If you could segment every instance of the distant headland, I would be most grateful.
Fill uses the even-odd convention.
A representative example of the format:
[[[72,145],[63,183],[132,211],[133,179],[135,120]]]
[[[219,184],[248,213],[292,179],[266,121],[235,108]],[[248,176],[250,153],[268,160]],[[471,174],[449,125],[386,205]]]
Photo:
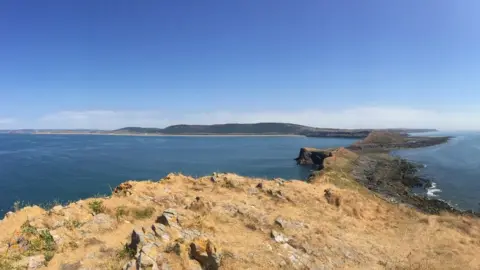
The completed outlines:
[[[401,133],[424,132],[437,131],[434,129],[417,129],[405,128],[383,129],[346,129],[320,128],[301,125],[288,123],[255,123],[251,124],[239,123],[229,123],[225,124],[203,125],[174,125],[163,128],[127,127],[114,130],[69,129],[31,129],[9,130],[0,131],[5,133],[24,134],[85,134],[108,135],[135,135],[158,136],[188,136],[209,135],[226,136],[230,135],[247,136],[255,135],[270,136],[282,136],[291,135],[313,137],[357,138],[366,138],[371,131],[376,130]]]

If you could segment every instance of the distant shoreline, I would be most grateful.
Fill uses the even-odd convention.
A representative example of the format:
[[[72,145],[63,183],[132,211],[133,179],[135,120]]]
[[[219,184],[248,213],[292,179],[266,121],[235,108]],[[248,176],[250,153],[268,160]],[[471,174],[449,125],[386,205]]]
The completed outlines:
[[[85,133],[77,132],[79,133],[45,132],[38,132],[36,133],[9,133],[12,134],[21,134],[44,135],[90,135],[113,136],[128,136],[151,137],[305,137],[307,136],[295,134],[147,134],[125,133]]]

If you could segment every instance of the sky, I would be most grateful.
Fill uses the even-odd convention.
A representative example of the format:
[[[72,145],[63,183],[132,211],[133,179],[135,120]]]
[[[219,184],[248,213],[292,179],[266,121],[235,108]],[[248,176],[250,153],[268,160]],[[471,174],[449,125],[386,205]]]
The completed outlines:
[[[396,127],[480,130],[480,1],[410,0],[395,1],[373,0],[356,1],[336,0],[261,0],[146,1],[99,0],[67,1],[5,0],[0,2],[0,129],[35,128],[76,128],[113,129],[128,126],[163,127],[173,124],[216,124],[220,123],[285,122],[332,128],[392,128]]]

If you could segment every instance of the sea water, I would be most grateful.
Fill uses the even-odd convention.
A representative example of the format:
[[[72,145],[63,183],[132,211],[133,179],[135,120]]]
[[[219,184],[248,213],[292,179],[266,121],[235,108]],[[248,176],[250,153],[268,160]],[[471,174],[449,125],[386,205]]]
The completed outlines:
[[[452,136],[449,142],[439,145],[423,148],[396,151],[392,153],[408,160],[424,165],[420,170],[420,174],[432,180],[433,182],[431,187],[425,191],[426,195],[431,197],[445,200],[462,209],[480,211],[480,132],[434,132],[420,135],[435,136]]]
[[[297,166],[294,160],[301,147],[311,147],[324,148],[350,145],[355,139],[288,137],[236,137],[232,136],[190,137],[120,136],[90,135],[42,135],[20,134],[0,134],[0,217],[17,201],[34,204],[46,204],[57,200],[61,202],[90,197],[96,194],[109,194],[111,189],[120,183],[130,179],[146,180],[147,179],[158,180],[171,172],[180,172],[187,175],[198,176],[210,175],[214,172],[232,172],[247,176],[293,179],[306,179],[312,168]]]

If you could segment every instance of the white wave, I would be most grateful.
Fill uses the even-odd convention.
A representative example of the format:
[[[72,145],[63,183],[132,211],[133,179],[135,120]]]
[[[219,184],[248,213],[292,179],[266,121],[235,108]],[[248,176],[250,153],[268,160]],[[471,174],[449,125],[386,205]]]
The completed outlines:
[[[432,186],[431,187],[427,189],[427,196],[432,197],[436,197],[439,195],[435,194],[443,191],[442,190],[437,188],[437,186],[435,182],[432,182]]]

